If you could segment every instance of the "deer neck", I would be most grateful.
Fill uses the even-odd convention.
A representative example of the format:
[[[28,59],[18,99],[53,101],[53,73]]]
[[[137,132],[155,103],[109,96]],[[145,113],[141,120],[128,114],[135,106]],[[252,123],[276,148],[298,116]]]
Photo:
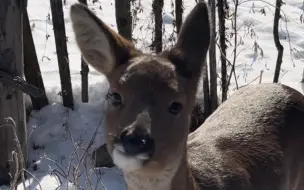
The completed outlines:
[[[157,174],[152,176],[143,174],[133,173],[124,174],[124,177],[127,184],[127,189],[130,190],[186,190],[198,190],[198,189],[193,178],[188,166],[187,157],[187,155],[185,154],[174,170],[165,170]]]

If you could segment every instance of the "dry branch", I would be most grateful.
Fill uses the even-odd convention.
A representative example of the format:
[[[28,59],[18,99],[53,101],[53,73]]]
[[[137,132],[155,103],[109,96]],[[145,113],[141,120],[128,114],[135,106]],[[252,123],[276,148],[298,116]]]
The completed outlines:
[[[237,30],[237,14],[239,3],[239,1],[237,0],[235,0],[235,7],[233,19],[232,23],[234,34],[234,44],[233,57],[233,61],[231,67],[232,67],[229,75],[228,76],[227,87],[227,91],[228,91],[233,73],[234,73],[236,85],[237,90],[238,88],[237,79],[235,73],[235,68],[237,56],[237,45],[238,47],[237,40],[237,35],[238,37]]]

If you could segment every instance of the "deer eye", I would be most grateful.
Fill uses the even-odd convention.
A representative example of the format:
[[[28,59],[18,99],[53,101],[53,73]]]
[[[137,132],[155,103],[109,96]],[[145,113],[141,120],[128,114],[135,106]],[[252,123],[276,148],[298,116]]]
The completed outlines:
[[[182,109],[182,104],[181,104],[177,102],[173,102],[169,107],[169,110],[168,111],[172,114],[177,115]]]
[[[114,107],[117,107],[122,105],[122,98],[120,94],[116,92],[112,92],[114,93],[108,93],[107,98],[108,99],[109,99]]]

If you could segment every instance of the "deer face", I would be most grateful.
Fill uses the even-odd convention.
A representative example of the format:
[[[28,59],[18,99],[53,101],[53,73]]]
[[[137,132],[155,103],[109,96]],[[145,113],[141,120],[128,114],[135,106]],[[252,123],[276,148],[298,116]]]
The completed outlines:
[[[106,144],[115,164],[125,172],[138,172],[153,173],[175,168],[186,151],[186,143],[189,130],[190,118],[195,99],[201,69],[204,63],[210,40],[208,11],[205,3],[198,3],[186,19],[175,46],[157,55],[147,55],[134,48],[133,44],[116,33],[107,26],[88,9],[80,4],[76,4],[71,7],[71,17],[77,43],[87,63],[106,76],[110,84],[109,94],[107,95],[108,103],[106,115]]]

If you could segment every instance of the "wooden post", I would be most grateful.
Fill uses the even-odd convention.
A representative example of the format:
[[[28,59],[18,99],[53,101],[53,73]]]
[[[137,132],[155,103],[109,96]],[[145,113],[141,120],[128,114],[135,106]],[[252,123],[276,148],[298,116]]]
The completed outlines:
[[[25,160],[20,159],[21,154],[26,159],[27,142],[26,139],[25,114],[24,97],[23,93],[10,86],[0,82],[0,127],[0,150],[1,154],[0,159],[0,186],[9,183],[10,178],[8,174],[9,171],[13,177],[17,172],[19,172],[21,168],[23,169]],[[0,70],[10,75],[15,76],[23,77],[23,54],[22,21],[22,5],[21,0],[1,0],[0,3]],[[13,126],[8,126],[10,123],[5,119],[9,117],[12,118],[16,124],[16,130],[13,130]],[[9,163],[9,160],[16,160],[12,158],[12,152],[15,151],[18,155],[18,163],[13,161]],[[21,146],[21,153],[17,147],[16,137],[13,132],[16,132]],[[18,166],[19,170],[16,171],[16,164],[23,164]]]
[[[81,75],[82,89],[82,102],[87,103],[89,101],[88,90],[88,78],[89,68],[87,64],[87,62],[86,64],[83,58],[83,56],[81,56],[81,73],[80,71]],[[81,3],[87,6],[87,0],[79,0],[79,3]]]
[[[60,0],[50,0],[52,16],[54,31],[56,47],[57,56],[59,68],[59,72],[61,81],[62,95],[63,101],[63,105],[72,109],[74,108],[74,103],[72,89],[70,73],[69,65],[69,61],[67,49],[66,36],[64,18],[63,12],[62,1]]]
[[[24,71],[25,77],[28,83],[39,88],[43,92],[43,96],[36,98],[32,96],[29,97],[31,97],[32,105],[34,110],[39,110],[43,107],[47,105],[48,105],[48,100],[46,96],[45,91],[43,80],[42,78],[38,60],[34,43],[31,30],[30,24],[26,7],[24,7],[23,16],[23,29],[24,61]]]

